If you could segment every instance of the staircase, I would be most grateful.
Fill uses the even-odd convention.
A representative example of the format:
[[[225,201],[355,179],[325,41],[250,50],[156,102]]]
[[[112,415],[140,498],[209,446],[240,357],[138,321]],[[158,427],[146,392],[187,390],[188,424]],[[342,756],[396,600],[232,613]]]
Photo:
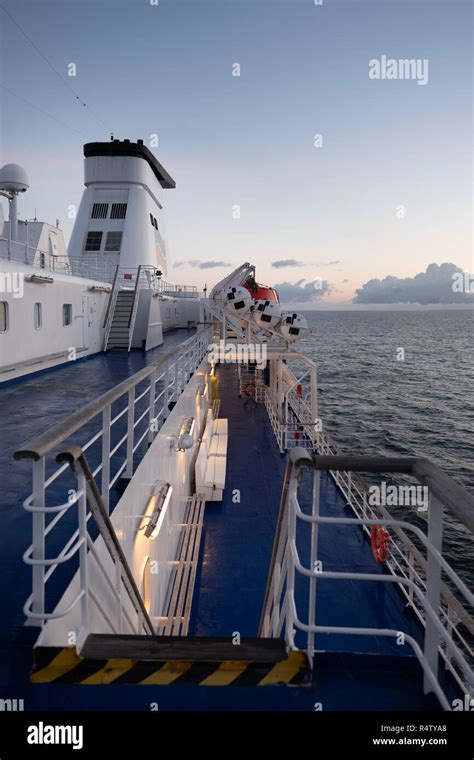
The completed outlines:
[[[121,350],[128,351],[130,340],[130,324],[135,294],[135,290],[119,290],[117,294],[109,333],[107,338],[106,351],[111,350]]]

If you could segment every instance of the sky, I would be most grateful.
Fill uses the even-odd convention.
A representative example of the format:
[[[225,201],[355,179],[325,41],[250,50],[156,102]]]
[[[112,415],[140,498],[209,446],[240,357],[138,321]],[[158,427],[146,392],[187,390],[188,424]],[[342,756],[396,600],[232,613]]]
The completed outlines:
[[[68,239],[72,226],[67,207],[79,204],[83,185],[82,143],[114,137],[149,140],[156,133],[160,141],[154,152],[178,185],[164,193],[172,282],[211,286],[245,260],[256,264],[258,281],[278,286],[292,303],[332,309],[351,302],[386,303],[407,286],[413,294],[412,278],[424,272],[423,288],[452,271],[430,267],[449,263],[468,273],[474,271],[472,255],[472,4],[467,0],[341,0],[193,0],[127,0],[0,0],[3,5],[34,42],[33,46],[1,9],[0,163],[19,162],[29,171],[30,189],[20,200],[20,216],[60,222]],[[370,79],[369,60],[394,59],[428,60],[426,84],[417,79]],[[76,65],[76,77],[67,77],[70,62]]]

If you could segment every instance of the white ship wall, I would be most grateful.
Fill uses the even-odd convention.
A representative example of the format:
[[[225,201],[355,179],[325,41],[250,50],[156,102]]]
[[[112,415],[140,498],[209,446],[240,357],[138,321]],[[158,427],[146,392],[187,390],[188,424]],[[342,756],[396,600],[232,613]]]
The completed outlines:
[[[148,163],[142,157],[94,156],[85,159],[85,188],[81,201],[68,248],[69,257],[83,261],[94,262],[104,259],[125,268],[135,268],[141,265],[151,265],[159,269],[166,275],[166,243],[164,238],[163,201],[163,190]],[[104,252],[108,231],[123,231],[120,254]],[[103,231],[101,250],[97,252],[85,252],[85,245],[88,231]],[[126,219],[110,219],[110,208],[113,203],[127,203]],[[104,219],[92,219],[91,214],[95,203],[109,203],[108,217]],[[151,216],[157,220],[158,234],[152,222]]]
[[[149,572],[150,588],[149,614],[156,627],[159,623],[159,617],[164,614],[168,587],[180,539],[181,527],[185,517],[189,498],[194,489],[194,465],[198,446],[197,441],[203,431],[208,407],[207,394],[203,395],[208,364],[205,359],[188,384],[139,466],[112,514],[112,521],[140,592],[145,596],[145,576]],[[159,533],[155,540],[146,538],[143,529],[147,522],[143,519],[153,487],[167,482],[173,486],[173,493]],[[47,622],[38,639],[36,646],[71,646],[71,631],[80,632],[80,606],[78,605],[67,616]],[[117,601],[102,573],[90,557],[89,566],[90,586],[99,598],[104,611],[115,623],[117,616]],[[184,418],[195,417],[194,448],[181,452],[176,451],[176,440]],[[91,601],[89,605],[90,624],[88,633],[107,633],[111,632],[95,605]],[[79,573],[77,572],[55,609],[66,609],[79,592]],[[113,564],[100,536],[94,543],[101,562],[107,569],[112,580],[114,576]],[[131,610],[124,594],[124,607]],[[122,633],[132,633],[127,626]]]
[[[103,350],[104,331],[103,326],[109,296],[107,292],[91,291],[92,286],[110,290],[110,284],[22,265],[14,261],[2,260],[1,267],[4,286],[0,299],[8,304],[8,323],[6,332],[0,332],[0,378],[1,382],[64,363],[74,357],[78,359]],[[23,294],[12,292],[5,288],[10,273],[14,285],[18,282],[17,277],[21,275]],[[63,304],[72,304],[72,320],[70,325],[63,327]],[[41,303],[42,325],[35,329],[34,316],[34,303]],[[28,280],[31,275],[53,278],[53,283],[35,283]]]

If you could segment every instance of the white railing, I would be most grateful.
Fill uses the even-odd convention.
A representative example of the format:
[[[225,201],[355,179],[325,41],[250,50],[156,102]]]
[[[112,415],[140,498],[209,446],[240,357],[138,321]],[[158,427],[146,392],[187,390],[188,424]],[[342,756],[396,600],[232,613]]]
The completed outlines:
[[[193,374],[206,354],[210,340],[210,328],[204,328],[154,363],[144,368],[97,399],[74,413],[53,428],[28,442],[15,453],[15,458],[32,460],[33,493],[24,501],[24,508],[32,514],[32,543],[24,555],[25,562],[32,566],[32,593],[26,602],[24,609],[28,624],[43,626],[48,619],[68,614],[71,607],[58,613],[48,612],[45,600],[47,582],[58,568],[79,553],[91,551],[91,544],[85,533],[92,513],[86,509],[85,490],[82,486],[70,488],[68,464],[63,462],[57,467],[55,457],[59,447],[74,436],[82,452],[86,452],[91,465],[91,475],[94,480],[100,476],[100,494],[105,510],[109,512],[111,493],[121,477],[131,478],[134,471],[134,457],[140,455],[140,447],[151,443]],[[54,530],[77,504],[77,528],[73,530],[57,555],[51,558],[46,557],[46,549]],[[73,607],[88,594],[87,573],[82,573],[80,579],[79,596],[74,600]],[[53,490],[67,492],[69,487],[72,499],[58,505]],[[63,536],[65,529],[63,523],[59,532]]]
[[[311,663],[315,653],[315,634],[331,634],[398,637],[403,633],[403,641],[411,647],[424,672],[425,692],[434,691],[444,709],[452,709],[440,685],[438,674],[438,659],[440,654],[462,691],[470,696],[474,693],[473,653],[468,634],[462,633],[461,624],[471,633],[474,629],[474,619],[468,610],[474,603],[474,595],[442,556],[443,507],[447,508],[472,531],[474,502],[471,496],[426,460],[359,457],[347,457],[339,455],[310,456],[304,449],[294,449],[290,454],[283,490],[271,564],[260,625],[259,635],[279,637],[284,627],[288,647],[295,648],[295,630],[306,633],[306,650]],[[321,579],[361,582],[372,581],[397,584],[404,592],[425,629],[423,650],[408,633],[388,629],[317,625],[317,583]],[[369,508],[366,491],[360,495],[365,499],[362,512],[355,511],[356,517],[321,517],[319,511],[320,470],[328,470],[340,482],[344,477],[344,494],[350,505],[354,494],[359,490],[357,470],[368,472],[402,472],[430,484],[431,496],[427,535],[409,522],[393,519],[387,511],[382,515]],[[353,526],[358,523],[367,532],[375,525],[390,529],[390,550],[386,573],[326,572],[318,566],[318,538],[320,526],[326,524]],[[394,564],[393,533],[409,553],[424,561],[424,578],[407,566],[403,572],[401,563]],[[295,581],[298,575],[307,579],[309,584],[308,621],[304,623],[298,616],[295,599]],[[302,565],[297,546],[297,521],[311,524],[311,543],[309,568]],[[305,467],[313,473],[311,512],[304,512],[299,503],[299,480]],[[425,560],[407,536],[407,531],[414,534],[427,555]],[[446,603],[459,614],[459,626],[445,610]],[[451,589],[440,579],[443,572],[449,580]]]
[[[398,573],[405,579],[417,582],[426,592],[427,586],[427,562],[418,548],[400,528],[392,533],[388,548],[387,567],[394,573]],[[368,485],[358,473],[339,470],[330,472],[331,477],[358,519],[378,519],[383,512],[389,519],[390,515],[387,510],[379,506],[375,509],[370,503]],[[452,635],[468,653],[470,657],[474,657],[472,642],[468,642],[462,628],[467,627],[469,636],[474,636],[474,626],[473,621],[448,587],[444,584],[441,591],[440,614],[447,628],[451,629]],[[323,455],[342,456],[343,452],[336,444],[327,430],[320,432],[318,443],[318,453]],[[400,588],[420,622],[424,622],[423,610],[420,606],[411,588],[401,584]],[[458,675],[450,662],[450,658],[444,650],[442,656],[446,664],[446,668],[451,671],[455,679],[459,681]],[[370,536],[370,528],[364,524],[363,529]]]
[[[281,413],[277,410],[270,388],[265,387],[263,400],[278,447],[282,453],[298,445],[311,451],[316,450],[320,426],[320,421],[317,416],[317,382],[316,367],[312,363],[296,376],[287,364],[283,365],[284,392]]]
[[[106,255],[90,253],[90,260],[72,258],[68,256],[56,255],[29,244],[0,237],[0,258],[17,261],[42,270],[86,278],[106,283],[111,283],[115,281],[118,267],[116,263],[118,256],[114,256],[115,262],[107,259]],[[199,294],[196,286],[178,285],[162,280],[160,276],[156,274],[157,269],[151,265],[141,266],[150,271],[150,287],[161,294],[182,298],[197,298]],[[136,282],[138,267],[121,267],[122,276],[118,281],[119,287],[133,288]]]
[[[45,271],[71,275],[90,279],[106,283],[112,282],[117,265],[106,259],[95,258],[94,261],[82,261],[65,256],[56,255],[25,243],[19,242],[0,237],[0,257],[19,262]]]

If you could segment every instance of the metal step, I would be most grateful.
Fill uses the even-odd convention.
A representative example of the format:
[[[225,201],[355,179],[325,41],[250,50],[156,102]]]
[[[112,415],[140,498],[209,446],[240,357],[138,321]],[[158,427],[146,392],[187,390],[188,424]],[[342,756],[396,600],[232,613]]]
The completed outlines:
[[[34,649],[35,661],[31,682],[37,684],[54,683],[67,684],[135,684],[160,686],[171,685],[238,686],[307,685],[311,681],[311,673],[305,651],[291,651],[286,654],[284,641],[278,639],[250,638],[242,639],[239,645],[233,644],[231,639],[110,635],[104,634],[91,634],[86,640],[80,656],[74,648],[38,647]]]
[[[287,656],[284,639],[258,638],[242,638],[240,644],[234,645],[230,637],[145,636],[141,635],[89,634],[81,651],[82,658],[99,660],[113,658],[146,661],[159,661],[178,660],[208,662],[227,661],[227,660],[249,662],[253,661],[274,663],[284,661]]]

